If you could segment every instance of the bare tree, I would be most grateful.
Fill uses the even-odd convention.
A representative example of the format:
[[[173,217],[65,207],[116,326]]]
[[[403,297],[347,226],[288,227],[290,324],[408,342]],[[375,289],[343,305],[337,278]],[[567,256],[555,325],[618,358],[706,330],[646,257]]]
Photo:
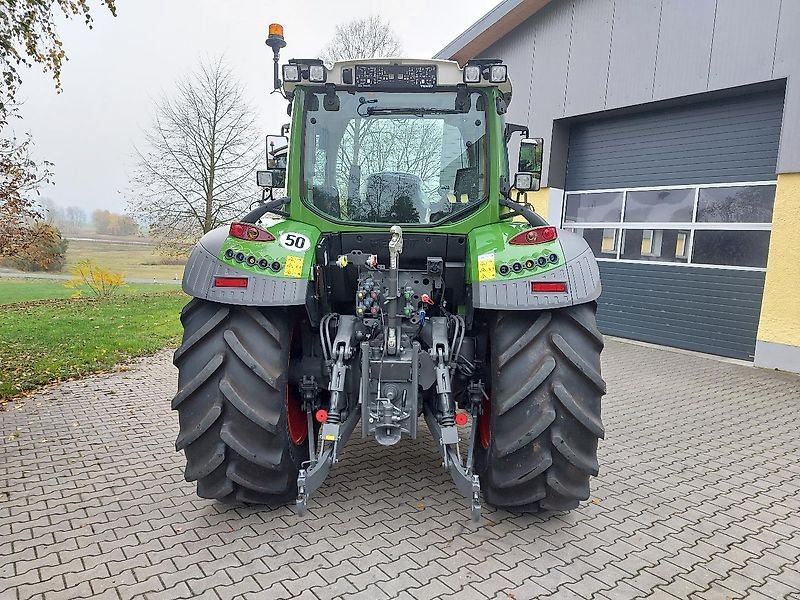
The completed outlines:
[[[38,202],[38,204],[41,208],[42,219],[49,225],[61,228],[64,222],[64,210],[56,201],[49,197],[41,197]]]
[[[345,24],[336,26],[334,36],[321,53],[322,60],[329,66],[338,61],[368,58],[376,58],[395,57],[402,54],[402,45],[389,23],[376,14],[368,17],[353,20]]]
[[[151,233],[168,246],[178,246],[195,240],[201,235],[241,214],[253,199],[255,169],[260,159],[258,152],[260,142],[256,132],[255,115],[245,98],[243,87],[221,60],[210,63],[203,63],[195,73],[179,82],[176,97],[163,99],[157,106],[153,126],[146,136],[147,148],[137,149],[138,163],[132,180],[133,192],[128,204],[133,215],[148,225]]]
[[[371,58],[393,57],[401,55],[403,51],[400,41],[390,24],[377,15],[353,20],[341,25],[336,25],[333,37],[321,53],[322,60],[329,67],[336,61]],[[347,142],[348,148],[343,152],[338,165],[340,185],[346,189],[359,186],[359,182],[354,180],[353,166],[361,166],[363,161],[361,157],[362,137],[368,136],[373,122],[363,122],[361,118],[354,120],[347,133],[350,138]],[[346,196],[357,193],[357,190],[349,190]]]
[[[86,212],[82,208],[75,206],[68,206],[65,210],[65,227],[71,232],[78,232],[86,224],[87,218]]]

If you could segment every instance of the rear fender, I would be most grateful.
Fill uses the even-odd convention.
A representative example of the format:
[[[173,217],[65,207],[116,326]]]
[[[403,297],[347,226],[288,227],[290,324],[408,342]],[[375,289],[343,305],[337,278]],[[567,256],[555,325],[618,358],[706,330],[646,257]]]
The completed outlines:
[[[468,237],[468,257],[473,308],[503,310],[537,310],[557,308],[580,304],[595,300],[600,296],[601,286],[598,266],[595,257],[585,240],[579,235],[559,229],[557,238],[553,241],[535,245],[510,245],[509,240],[516,234],[531,229],[530,225],[512,222],[492,224],[475,229]],[[533,292],[534,282],[566,283],[566,292]]]
[[[229,226],[220,227],[206,234],[192,251],[187,263],[182,283],[183,292],[195,297],[227,304],[259,306],[285,306],[305,304],[313,271],[314,251],[320,235],[319,230],[306,224],[286,220],[267,226],[259,226],[273,235],[277,239],[268,242],[243,240],[229,236]],[[214,280],[221,277],[247,278],[247,286],[242,288],[217,287]]]

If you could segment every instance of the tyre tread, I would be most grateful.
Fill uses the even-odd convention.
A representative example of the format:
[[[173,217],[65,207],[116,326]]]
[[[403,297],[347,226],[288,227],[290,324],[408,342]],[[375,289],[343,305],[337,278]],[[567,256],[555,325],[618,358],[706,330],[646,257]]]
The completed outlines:
[[[562,309],[536,312],[509,311],[499,312],[490,327],[492,370],[491,411],[491,438],[488,450],[480,448],[476,457],[478,471],[487,501],[497,507],[522,512],[541,510],[570,510],[589,497],[589,478],[598,474],[597,441],[605,435],[600,412],[600,400],[606,389],[600,366],[600,353],[603,347],[603,338],[596,324],[594,302]]]
[[[296,481],[300,466],[307,457],[307,446],[294,446],[288,434],[286,403],[291,319],[286,309],[228,306],[194,298],[183,308],[181,318],[184,328],[184,340],[173,358],[179,370],[179,386],[171,407],[178,411],[180,426],[175,449],[184,451],[186,459],[185,479],[196,482],[198,496],[228,502],[254,503],[275,506],[291,501],[296,495]]]

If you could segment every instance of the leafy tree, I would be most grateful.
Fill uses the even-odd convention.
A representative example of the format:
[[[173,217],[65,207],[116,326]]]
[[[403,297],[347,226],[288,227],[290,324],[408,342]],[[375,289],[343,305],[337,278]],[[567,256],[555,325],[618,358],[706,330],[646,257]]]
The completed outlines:
[[[90,28],[92,23],[88,0],[0,0],[0,256],[14,256],[25,250],[35,239],[31,225],[42,216],[32,196],[41,184],[49,180],[51,163],[38,164],[30,158],[30,135],[20,140],[10,133],[9,120],[17,114],[15,100],[25,70],[36,65],[53,75],[57,91],[61,89],[61,69],[67,57],[55,24],[55,14],[58,10],[67,18],[81,16]],[[101,0],[112,14],[116,14],[115,0]]]
[[[356,19],[335,27],[335,32],[333,37],[321,53],[322,60],[329,66],[338,61],[368,58],[396,57],[402,54],[402,46],[398,37],[392,29],[390,24],[378,15],[372,15],[368,17]]]
[[[95,226],[96,233],[105,235],[126,236],[138,235],[139,231],[139,224],[130,216],[111,212],[107,210],[95,210],[92,215],[92,220]]]
[[[33,241],[11,259],[10,264],[15,268],[25,271],[60,271],[65,263],[68,241],[62,238],[60,231],[51,225],[40,221],[31,226]]]
[[[92,19],[88,0],[0,0],[0,76],[4,85],[0,85],[0,121],[4,121],[10,110],[22,79],[20,71],[38,64],[44,72],[51,72],[57,89],[61,90],[61,75],[63,63],[67,59],[63,44],[59,38],[55,22],[54,14],[57,9],[67,18],[78,16],[82,17],[88,27],[92,28]],[[103,4],[116,16],[115,0],[102,0]]]
[[[13,136],[7,138],[0,136],[0,257],[14,256],[24,251],[36,238],[30,225],[43,216],[34,196],[40,185],[49,181],[51,164],[46,162],[38,164],[30,157],[31,139],[29,135],[21,140]],[[0,135],[4,131],[0,121]]]

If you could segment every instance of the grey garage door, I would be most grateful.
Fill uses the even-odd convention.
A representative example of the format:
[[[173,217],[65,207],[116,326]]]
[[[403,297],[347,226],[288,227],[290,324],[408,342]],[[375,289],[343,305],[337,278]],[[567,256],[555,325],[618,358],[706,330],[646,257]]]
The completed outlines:
[[[571,125],[563,224],[584,236],[600,260],[604,291],[599,301],[598,320],[602,330],[608,334],[743,359],[752,359],[762,297],[774,198],[774,184],[783,102],[783,90],[757,93],[577,123]]]

